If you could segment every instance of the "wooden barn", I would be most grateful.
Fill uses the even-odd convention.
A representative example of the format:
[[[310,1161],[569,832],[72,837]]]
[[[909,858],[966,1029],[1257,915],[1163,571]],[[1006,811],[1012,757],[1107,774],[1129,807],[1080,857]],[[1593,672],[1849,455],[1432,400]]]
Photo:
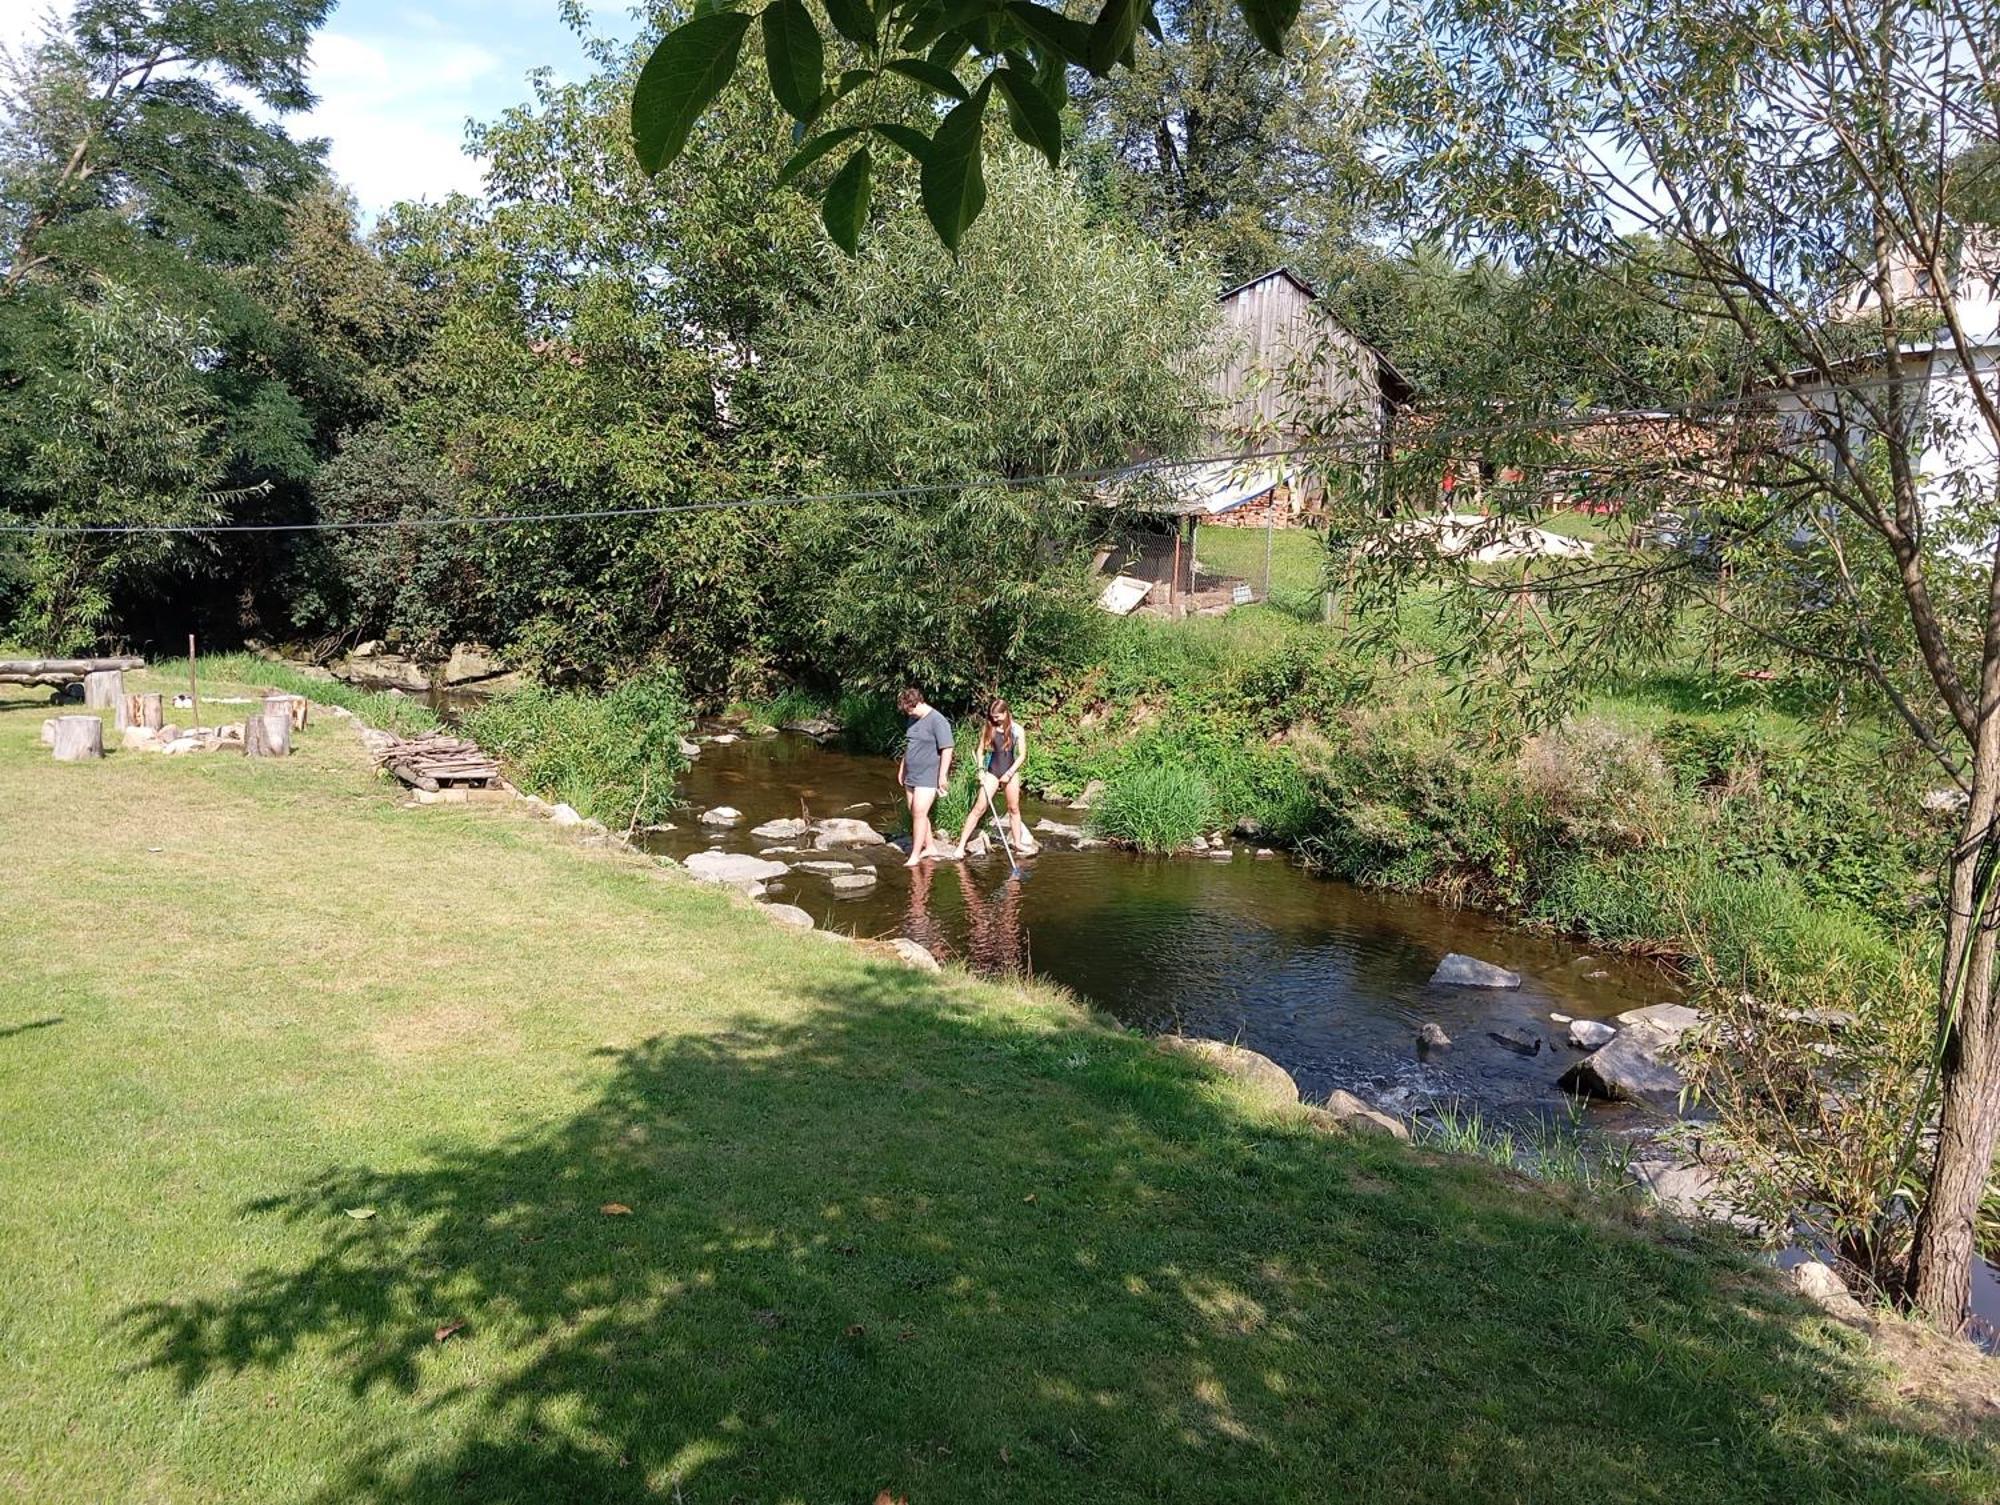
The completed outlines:
[[[1396,413],[1411,400],[1413,389],[1380,351],[1329,316],[1312,287],[1281,266],[1222,292],[1204,449],[1209,455],[1238,454],[1248,458],[1160,472],[1142,496],[1125,491],[1111,499],[1131,520],[1107,555],[1106,566],[1132,585],[1105,600],[1141,601],[1145,610],[1179,615],[1191,610],[1222,610],[1245,599],[1241,579],[1198,572],[1194,544],[1200,524],[1269,529],[1309,522],[1323,507],[1322,477],[1337,474],[1368,485],[1390,452]],[[1260,598],[1269,590],[1269,565],[1249,598]]]

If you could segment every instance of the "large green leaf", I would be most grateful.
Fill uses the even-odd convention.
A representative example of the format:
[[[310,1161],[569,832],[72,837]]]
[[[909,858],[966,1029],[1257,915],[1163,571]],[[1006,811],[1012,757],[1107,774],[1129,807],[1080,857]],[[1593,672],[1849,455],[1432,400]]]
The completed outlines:
[[[1011,125],[1017,138],[1043,153],[1053,167],[1059,165],[1062,145],[1062,129],[1059,111],[1031,73],[1009,66],[996,71],[992,76],[1006,97]]]
[[[801,172],[843,142],[864,130],[866,126],[846,126],[831,130],[811,139],[788,160],[779,173],[778,180],[781,184],[789,182]]]
[[[922,58],[898,57],[884,62],[885,69],[897,72],[944,96],[964,102],[970,97],[965,85],[949,70]]]
[[[829,235],[840,248],[849,255],[855,254],[868,211],[871,183],[871,164],[869,148],[865,143],[854,152],[828,185],[822,202],[823,220]]]
[[[766,62],[774,95],[782,107],[797,120],[810,120],[816,115],[824,82],[824,54],[821,36],[803,0],[773,0],[762,13]]]
[[[1236,0],[1237,7],[1256,38],[1270,53],[1282,55],[1286,37],[1297,19],[1301,0]]]
[[[954,107],[939,124],[921,168],[921,192],[926,213],[944,245],[955,253],[963,235],[983,209],[986,196],[982,167],[983,111],[990,87],[990,79],[968,100]]]
[[[873,123],[872,129],[897,146],[920,164],[929,158],[931,139],[915,128],[898,122],[879,121]]]
[[[856,45],[870,51],[877,46],[877,32],[875,16],[864,0],[822,0],[830,22],[841,35]]]
[[[1089,71],[1104,77],[1132,48],[1137,31],[1141,0],[1105,0],[1090,30],[1088,62]]]
[[[679,156],[695,123],[734,73],[750,17],[743,12],[711,12],[686,22],[662,38],[645,65],[634,88],[632,103],[632,136],[636,158],[647,173],[656,173]]]
[[[1006,13],[1030,40],[1079,66],[1089,67],[1090,26],[1032,0],[1011,0]]]

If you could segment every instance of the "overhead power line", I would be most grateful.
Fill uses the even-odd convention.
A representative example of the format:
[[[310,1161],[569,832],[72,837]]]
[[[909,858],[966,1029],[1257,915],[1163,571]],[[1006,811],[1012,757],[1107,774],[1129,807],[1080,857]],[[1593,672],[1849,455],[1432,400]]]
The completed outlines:
[[[1383,437],[1367,433],[1346,438],[1323,438],[1274,450],[1240,451],[1183,458],[1158,457],[1116,465],[1021,476],[985,476],[956,480],[816,493],[766,494],[625,507],[482,514],[478,513],[371,519],[317,519],[289,522],[117,524],[0,523],[0,535],[55,537],[327,533],[417,529],[431,530],[642,518],[769,507],[892,501],[983,489],[1019,490],[1042,485],[1103,483],[1219,465],[1246,465],[1304,457],[1374,463],[1382,459]],[[1739,397],[1689,412],[1585,413],[1532,415],[1476,424],[1418,424],[1401,443],[1425,451],[1456,442],[1554,434],[1609,425],[1660,426],[1697,424],[1739,414],[1749,403]],[[1584,455],[1525,467],[1553,471],[1618,469],[1622,462]],[[1898,384],[1895,377],[1842,385],[1828,394]],[[1637,462],[1647,469],[1674,463],[1672,456],[1657,456]],[[213,496],[228,497],[258,491],[254,487]],[[1760,403],[1755,406],[1768,416],[1778,416]]]

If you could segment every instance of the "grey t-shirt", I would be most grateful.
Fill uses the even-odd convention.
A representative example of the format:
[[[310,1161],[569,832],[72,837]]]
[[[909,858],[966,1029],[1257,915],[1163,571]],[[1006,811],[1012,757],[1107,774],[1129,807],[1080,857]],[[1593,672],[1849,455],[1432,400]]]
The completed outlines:
[[[903,783],[908,788],[934,788],[938,786],[943,750],[953,747],[953,734],[949,721],[933,708],[924,715],[909,722],[906,734]]]

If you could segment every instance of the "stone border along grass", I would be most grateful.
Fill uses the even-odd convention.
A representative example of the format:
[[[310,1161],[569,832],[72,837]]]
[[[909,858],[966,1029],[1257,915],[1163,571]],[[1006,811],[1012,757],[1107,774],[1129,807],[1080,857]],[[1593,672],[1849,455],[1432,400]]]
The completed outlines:
[[[609,848],[642,860],[658,876],[732,890],[743,907],[772,922],[811,933],[827,941],[855,945],[919,971],[942,974],[944,967],[926,947],[903,936],[883,943],[817,928],[809,913],[797,905],[765,902],[735,884],[692,879],[678,861],[641,850],[630,838],[560,802],[553,804],[502,779],[497,787],[498,800],[476,799],[487,790],[410,791],[413,805],[513,802],[562,829],[575,832],[578,844]],[[1410,1144],[1412,1134],[1405,1119],[1375,1108],[1355,1094],[1337,1088],[1324,1104],[1305,1104],[1294,1077],[1275,1060],[1243,1046],[1175,1033],[1154,1037],[1155,1048],[1194,1060],[1245,1085],[1258,1102],[1302,1113],[1309,1122],[1327,1131],[1384,1135]],[[1735,1224],[1735,1215],[1715,1198],[1711,1175],[1697,1164],[1676,1167],[1650,1161],[1651,1174],[1641,1173],[1631,1184],[1664,1213],[1685,1219]],[[1803,1262],[1789,1273],[1798,1292],[1836,1320],[1865,1332],[1873,1332],[1873,1319],[1834,1270],[1816,1259]],[[371,726],[344,706],[314,701],[326,714],[353,724],[364,746],[374,752],[400,739],[395,734]],[[1431,1145],[1433,1153],[1454,1153]]]

